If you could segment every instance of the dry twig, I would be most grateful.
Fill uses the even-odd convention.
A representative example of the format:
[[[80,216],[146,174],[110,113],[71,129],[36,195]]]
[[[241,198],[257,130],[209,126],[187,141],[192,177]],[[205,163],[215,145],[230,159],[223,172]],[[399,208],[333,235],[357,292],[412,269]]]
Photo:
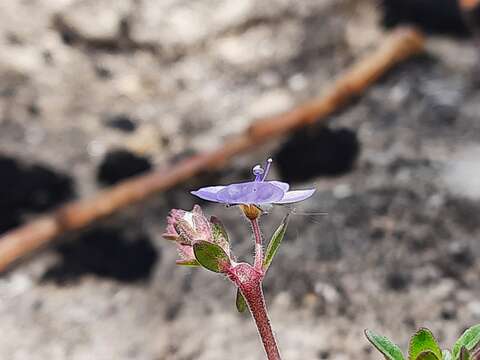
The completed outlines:
[[[67,204],[52,213],[48,214],[9,232],[0,238],[0,271],[4,271],[14,262],[40,248],[65,232],[81,228],[126,206],[144,199],[157,192],[165,190],[206,170],[221,166],[224,162],[236,155],[247,151],[276,137],[287,134],[295,129],[325,118],[354,97],[359,95],[394,65],[422,51],[424,43],[423,35],[414,29],[404,28],[396,30],[385,39],[376,50],[355,64],[326,90],[326,94],[283,114],[254,122],[246,132],[229,141],[214,151],[197,155],[169,168],[165,168],[127,180],[89,199],[77,201]]]

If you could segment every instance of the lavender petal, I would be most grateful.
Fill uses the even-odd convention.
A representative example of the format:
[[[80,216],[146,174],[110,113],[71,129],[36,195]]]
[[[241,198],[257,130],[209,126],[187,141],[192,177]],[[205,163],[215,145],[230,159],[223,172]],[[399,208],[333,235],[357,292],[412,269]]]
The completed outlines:
[[[281,200],[277,201],[274,201],[274,203],[279,204],[292,203],[302,201],[310,197],[314,194],[315,190],[316,189],[310,189],[308,190],[298,190],[286,192],[284,196]]]
[[[288,183],[277,181],[266,181],[266,182],[276,186],[283,190],[285,192],[287,192],[288,191],[290,187]]]
[[[219,202],[220,202],[217,197],[218,192],[225,188],[225,186],[211,186],[209,187],[200,188],[200,189],[196,191],[191,191],[191,195],[192,194],[200,198],[208,201]]]
[[[252,182],[239,183],[228,185],[217,193],[217,201],[229,204],[259,204],[272,203],[281,200],[284,196],[285,192],[279,187],[267,182]]]

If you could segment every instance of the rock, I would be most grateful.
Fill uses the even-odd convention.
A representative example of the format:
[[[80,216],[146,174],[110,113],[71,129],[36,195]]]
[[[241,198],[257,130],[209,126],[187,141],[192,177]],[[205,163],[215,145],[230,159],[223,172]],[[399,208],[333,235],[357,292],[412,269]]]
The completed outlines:
[[[275,89],[259,96],[251,105],[248,110],[249,116],[253,118],[261,118],[270,116],[275,115],[288,110],[292,108],[294,104],[293,98],[287,91],[280,89]]]
[[[64,30],[70,29],[75,33],[87,39],[111,39],[117,37],[119,32],[120,22],[130,13],[132,5],[130,0],[113,1],[105,0],[77,0],[57,14],[57,26],[62,25]]]
[[[300,51],[302,42],[304,36],[303,29],[300,23],[293,21],[289,21],[280,25],[272,26],[260,25],[250,28],[241,34],[235,34],[222,37],[213,44],[211,50],[214,57],[234,66],[250,71],[253,69],[257,69],[272,61],[280,63],[293,58]]]
[[[480,318],[480,301],[473,301],[469,303],[467,307],[469,311],[474,317],[479,318]]]
[[[214,9],[217,1],[209,0],[210,6],[205,6],[205,2],[199,3],[192,3],[179,6],[173,1],[166,1],[146,0],[142,1],[133,19],[131,36],[134,41],[141,42],[149,42],[157,44],[163,49],[168,49],[173,50],[177,47],[186,47],[191,46],[205,39],[212,32],[212,25],[210,21],[212,9]]]
[[[480,200],[480,163],[478,160],[480,156],[480,146],[471,146],[469,147],[463,147],[452,154],[450,158],[444,163],[444,168],[442,174],[443,181],[449,191],[453,194],[463,196],[473,200]]]

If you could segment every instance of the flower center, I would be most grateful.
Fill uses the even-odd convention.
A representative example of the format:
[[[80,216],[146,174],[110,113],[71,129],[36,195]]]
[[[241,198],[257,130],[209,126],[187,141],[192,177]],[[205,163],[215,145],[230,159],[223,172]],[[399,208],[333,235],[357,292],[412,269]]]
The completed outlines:
[[[273,160],[270,158],[266,161],[265,169],[260,166],[262,165],[257,164],[252,170],[253,174],[255,177],[254,181],[259,182],[263,182],[267,177]]]

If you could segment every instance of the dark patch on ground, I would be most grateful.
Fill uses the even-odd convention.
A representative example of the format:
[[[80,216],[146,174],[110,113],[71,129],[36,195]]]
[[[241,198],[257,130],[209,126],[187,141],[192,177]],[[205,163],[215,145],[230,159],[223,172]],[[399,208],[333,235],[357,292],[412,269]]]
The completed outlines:
[[[329,359],[331,354],[330,353],[328,350],[320,350],[318,353],[318,359]]]
[[[337,237],[335,235],[326,237],[326,236],[322,237],[322,241],[318,241],[318,244],[316,249],[317,253],[317,258],[319,262],[334,261],[340,259],[342,256],[342,248],[339,242]]]
[[[321,126],[316,126],[300,130],[291,137],[283,144],[275,155],[276,164],[282,179],[288,182],[296,182],[307,181],[319,176],[337,176],[350,172],[353,167],[360,150],[360,144],[355,132],[347,128],[333,129]]]
[[[114,150],[107,153],[99,166],[97,172],[97,180],[101,183],[107,185],[111,185],[133,176],[146,172],[152,168],[151,162],[148,158],[139,156],[126,150],[118,149],[119,150]]]
[[[16,159],[0,155],[0,226],[0,232],[5,231],[21,223],[22,215],[27,213],[44,211],[50,209],[74,196],[73,180],[68,176],[55,171],[43,165],[36,164],[30,165],[23,164]]]
[[[419,27],[427,33],[446,34],[463,37],[468,36],[470,32],[465,22],[458,4],[457,0],[382,0],[382,4],[384,10],[383,25],[389,28],[404,24],[414,25]]]
[[[445,207],[448,217],[452,219],[454,222],[460,226],[466,231],[470,233],[474,233],[480,229],[480,202],[465,198],[460,198],[452,197],[447,200]]]
[[[464,242],[457,241],[450,244],[447,251],[442,253],[435,262],[438,267],[445,277],[450,277],[463,282],[463,276],[464,272],[474,265],[475,261],[474,253],[468,244]]]
[[[440,315],[440,318],[444,320],[455,320],[457,317],[457,309],[456,309],[454,304],[452,303],[446,303],[442,308],[439,315]]]
[[[108,127],[127,133],[133,132],[136,130],[137,126],[135,121],[131,119],[128,115],[124,114],[119,114],[108,117],[105,121],[105,125]]]
[[[408,287],[411,282],[411,278],[409,274],[397,271],[394,271],[386,275],[386,285],[387,289],[388,289],[396,291],[402,291],[408,288]]]
[[[46,271],[42,277],[42,281],[52,282],[62,285],[76,282],[84,275],[91,274],[124,282],[130,283],[149,279],[155,264],[160,259],[160,254],[153,246],[148,236],[144,234],[138,234],[133,237],[128,236],[121,228],[104,226],[86,231],[77,239],[57,245],[56,250],[61,257],[60,261]]]
[[[157,54],[158,50],[157,44],[149,42],[137,42],[132,39],[130,33],[130,25],[128,19],[125,18],[120,21],[116,34],[110,37],[94,37],[86,36],[67,21],[64,18],[61,14],[56,14],[52,20],[52,27],[59,35],[65,45],[76,47],[89,51],[98,51],[112,53],[140,51],[147,51],[154,54]]]
[[[94,67],[95,72],[98,77],[99,78],[103,80],[108,80],[112,78],[113,78],[113,74],[111,70],[106,67],[99,65]]]

